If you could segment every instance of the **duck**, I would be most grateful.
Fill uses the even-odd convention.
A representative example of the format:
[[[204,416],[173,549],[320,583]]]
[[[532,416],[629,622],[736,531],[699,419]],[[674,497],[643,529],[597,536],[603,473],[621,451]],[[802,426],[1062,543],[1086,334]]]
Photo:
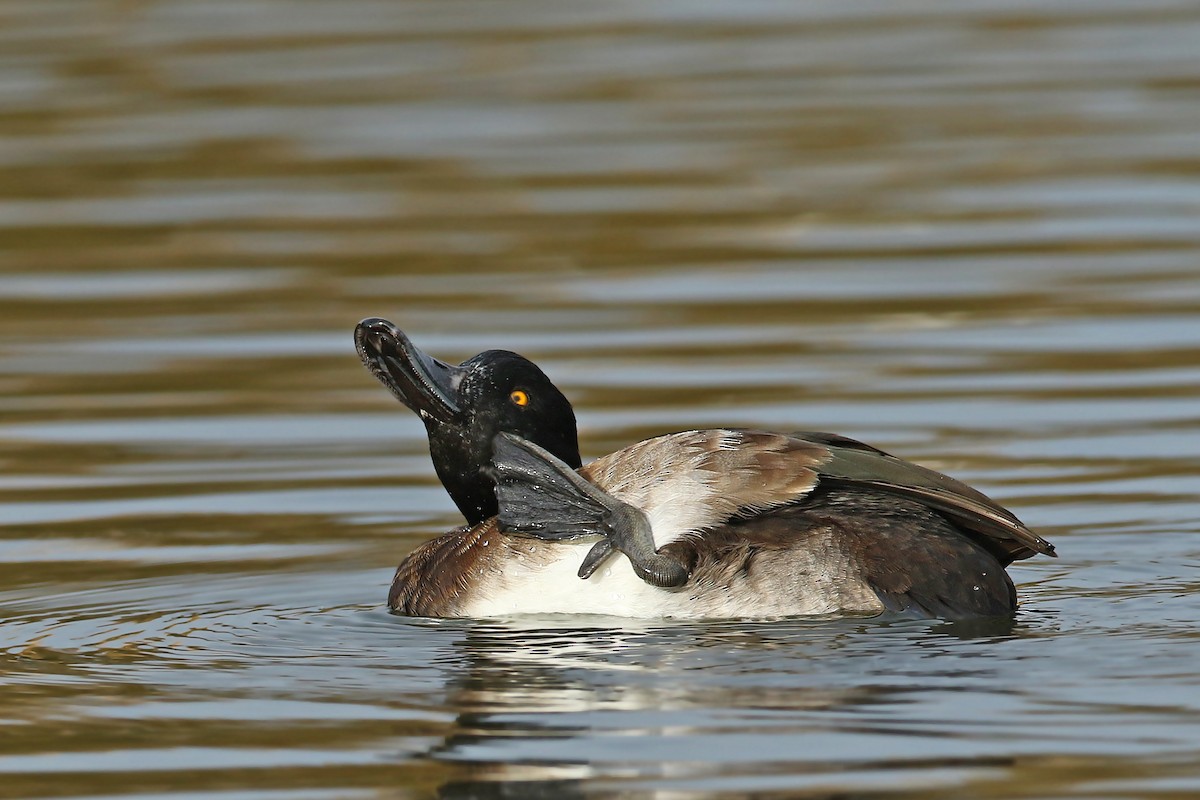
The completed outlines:
[[[884,614],[946,619],[1013,616],[1019,602],[1007,566],[1036,555],[1056,556],[1055,548],[991,498],[959,481],[846,436],[814,431],[779,432],[734,428],[677,431],[645,439],[583,465],[574,410],[566,396],[534,362],[508,350],[487,350],[455,366],[422,352],[398,326],[381,317],[359,322],[354,335],[357,353],[368,370],[424,423],[435,473],[466,523],[419,545],[397,566],[388,595],[388,608],[396,614],[424,617],[499,617],[528,614],[585,614],[633,618],[760,619],[805,616],[876,616]]]

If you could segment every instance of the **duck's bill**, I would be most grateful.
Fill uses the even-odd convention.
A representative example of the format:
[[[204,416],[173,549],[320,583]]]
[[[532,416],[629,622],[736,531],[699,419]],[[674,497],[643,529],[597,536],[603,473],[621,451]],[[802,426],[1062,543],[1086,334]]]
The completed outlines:
[[[413,344],[404,333],[389,321],[378,318],[368,318],[359,323],[355,331],[356,350],[364,364],[399,400],[425,420],[432,419],[442,422],[449,422],[459,417],[462,412],[457,400],[457,391],[465,371],[460,367],[447,364],[424,353]]]

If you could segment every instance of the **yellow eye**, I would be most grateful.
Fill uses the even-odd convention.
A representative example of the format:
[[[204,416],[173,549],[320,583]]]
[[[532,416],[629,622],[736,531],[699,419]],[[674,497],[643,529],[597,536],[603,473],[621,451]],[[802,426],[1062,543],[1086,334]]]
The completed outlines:
[[[529,396],[525,391],[517,389],[510,394],[510,399],[515,405],[523,407],[529,403]]]

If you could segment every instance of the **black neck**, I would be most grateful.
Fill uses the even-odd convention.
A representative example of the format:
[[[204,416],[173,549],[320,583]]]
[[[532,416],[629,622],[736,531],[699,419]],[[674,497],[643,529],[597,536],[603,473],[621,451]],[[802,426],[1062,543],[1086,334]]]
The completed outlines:
[[[495,493],[495,483],[489,473],[493,455],[491,437],[483,434],[474,437],[461,431],[432,428],[428,430],[431,457],[440,481],[469,524],[474,526],[498,514],[498,505]],[[573,468],[579,468],[581,462],[576,438],[572,436],[553,442],[538,442]]]
[[[494,482],[483,470],[491,461],[489,451],[485,460],[470,457],[469,449],[459,437],[442,438],[430,435],[430,451],[435,469],[442,484],[468,523],[473,526],[496,515],[498,511]]]

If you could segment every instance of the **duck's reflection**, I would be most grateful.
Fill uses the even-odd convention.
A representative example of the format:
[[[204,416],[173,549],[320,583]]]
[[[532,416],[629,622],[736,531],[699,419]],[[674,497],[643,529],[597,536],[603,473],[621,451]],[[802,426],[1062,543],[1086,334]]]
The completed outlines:
[[[971,646],[1014,637],[1017,626],[1012,620],[952,624],[910,620],[795,620],[770,623],[689,623],[544,617],[504,621],[463,621],[464,635],[454,651],[445,703],[459,710],[454,731],[427,755],[455,765],[454,777],[440,788],[443,797],[573,797],[598,778],[615,786],[637,781],[639,796],[646,796],[645,781],[697,780],[747,770],[760,774],[795,770],[806,754],[780,756],[753,748],[792,736],[801,740],[825,727],[871,727],[871,708],[904,702],[913,689],[912,669],[920,669],[930,681],[984,669],[987,662],[971,658]],[[940,648],[952,656],[939,668],[928,657]]]

